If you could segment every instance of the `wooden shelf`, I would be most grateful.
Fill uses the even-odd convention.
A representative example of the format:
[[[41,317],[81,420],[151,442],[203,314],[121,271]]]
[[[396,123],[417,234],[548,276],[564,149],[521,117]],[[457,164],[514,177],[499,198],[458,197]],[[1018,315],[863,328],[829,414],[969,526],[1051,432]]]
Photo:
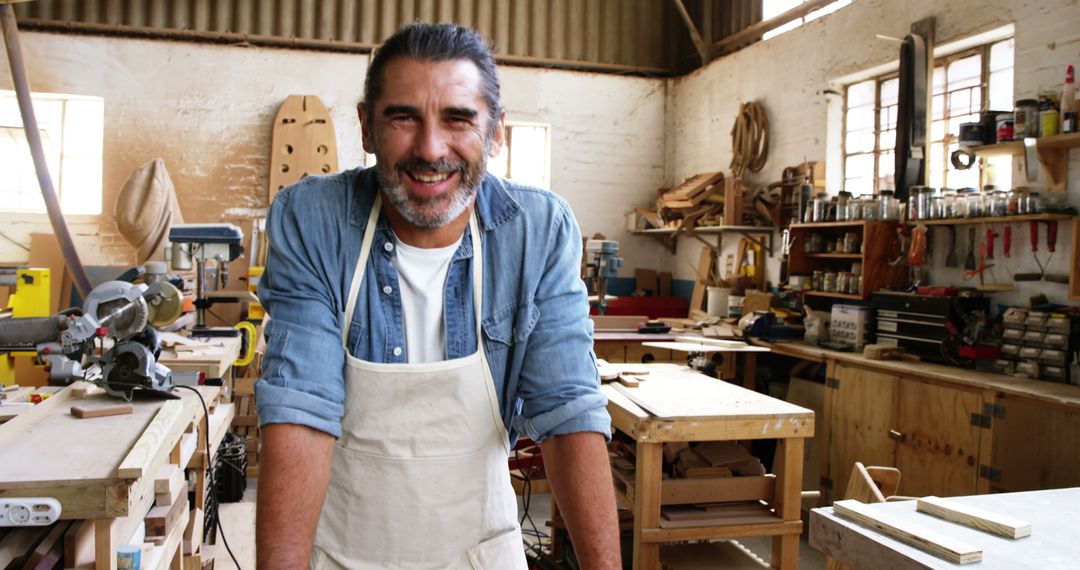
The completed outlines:
[[[849,259],[858,260],[862,258],[862,253],[804,253],[803,255],[809,258],[832,259]]]
[[[898,223],[895,221],[871,220],[851,220],[853,221],[831,222],[803,223],[794,223],[789,226],[793,229],[806,229],[856,227],[860,227],[869,222],[894,223]]]
[[[700,226],[686,230],[681,233],[690,234],[696,233],[701,234],[714,234],[730,232],[747,233],[771,233],[776,229],[771,226]],[[653,228],[651,229],[635,230],[631,233],[638,235],[669,235],[675,233],[675,228]]]
[[[1018,156],[1024,154],[1024,144],[1022,140],[1016,140],[996,144],[973,147],[969,150],[979,156]],[[1037,138],[1037,149],[1061,149],[1080,148],[1080,133],[1070,133]]]
[[[984,224],[1005,224],[1035,221],[1059,221],[1070,220],[1074,217],[1069,214],[1047,213],[1040,213],[1038,214],[1031,214],[1007,216],[967,218],[956,218],[933,220],[915,221],[910,222],[916,224],[922,224],[931,226],[938,225],[961,225]]]
[[[864,296],[860,295],[828,292],[813,290],[807,290],[803,293],[808,296],[825,297],[852,300],[864,300]]]

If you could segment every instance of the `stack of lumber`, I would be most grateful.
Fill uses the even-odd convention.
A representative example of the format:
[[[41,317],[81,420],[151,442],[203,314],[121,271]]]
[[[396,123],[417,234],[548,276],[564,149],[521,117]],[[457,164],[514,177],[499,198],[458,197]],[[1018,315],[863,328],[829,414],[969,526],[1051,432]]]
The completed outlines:
[[[673,467],[672,475],[679,475],[686,478],[747,476],[764,475],[765,471],[761,462],[743,447],[733,442],[700,442],[696,443],[674,442],[665,444],[663,450],[665,458]]]
[[[711,227],[726,225],[773,225],[773,210],[778,202],[779,190],[771,190],[763,186],[744,185],[740,180],[726,177],[720,172],[698,174],[690,177],[674,188],[662,191],[654,210],[636,208],[637,212],[649,227],[675,229],[677,233],[700,226]]]
[[[257,355],[255,360],[244,370],[236,381],[233,397],[236,408],[236,414],[232,421],[232,430],[245,438],[247,453],[247,477],[257,477],[259,469],[259,454],[261,446],[258,417],[255,404],[254,391],[254,383],[258,380],[260,359]]]

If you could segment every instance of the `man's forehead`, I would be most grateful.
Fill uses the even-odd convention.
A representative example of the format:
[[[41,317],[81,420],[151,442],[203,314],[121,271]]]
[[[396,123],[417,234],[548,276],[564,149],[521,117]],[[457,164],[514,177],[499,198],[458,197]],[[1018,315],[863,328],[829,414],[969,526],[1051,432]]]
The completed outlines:
[[[384,69],[382,94],[376,104],[378,106],[407,103],[413,100],[435,97],[444,101],[453,100],[457,107],[464,103],[483,104],[483,80],[479,69],[475,63],[468,59],[432,60],[422,60],[410,57],[400,57],[389,61]]]

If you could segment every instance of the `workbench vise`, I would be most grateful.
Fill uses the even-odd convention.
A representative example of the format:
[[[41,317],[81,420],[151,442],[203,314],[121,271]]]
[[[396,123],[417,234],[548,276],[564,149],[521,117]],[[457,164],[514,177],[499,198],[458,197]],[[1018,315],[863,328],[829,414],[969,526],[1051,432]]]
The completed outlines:
[[[216,290],[225,286],[228,280],[228,263],[238,258],[243,252],[243,231],[234,224],[221,223],[219,224],[187,224],[175,225],[170,229],[169,238],[171,245],[166,251],[166,259],[170,262],[172,269],[180,271],[191,270],[194,262],[196,270],[196,296],[195,300],[196,320],[193,332],[206,336],[236,336],[240,334],[235,328],[210,328],[206,326],[205,312],[215,301],[206,295],[207,290]],[[213,273],[207,288],[207,262],[213,262]]]

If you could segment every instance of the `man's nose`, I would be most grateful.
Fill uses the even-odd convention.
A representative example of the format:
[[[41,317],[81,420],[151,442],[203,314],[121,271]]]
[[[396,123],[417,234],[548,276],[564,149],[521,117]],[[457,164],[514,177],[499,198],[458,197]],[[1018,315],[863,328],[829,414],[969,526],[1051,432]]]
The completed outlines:
[[[448,142],[447,135],[443,129],[441,129],[437,123],[427,122],[420,130],[416,141],[415,150],[418,157],[428,162],[435,162],[446,157],[448,150]]]

